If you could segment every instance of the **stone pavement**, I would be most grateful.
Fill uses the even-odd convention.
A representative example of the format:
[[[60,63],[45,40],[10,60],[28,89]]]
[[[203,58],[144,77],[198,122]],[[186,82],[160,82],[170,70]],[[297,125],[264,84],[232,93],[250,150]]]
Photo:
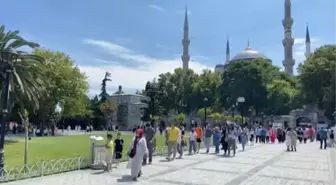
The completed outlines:
[[[205,154],[202,150],[200,154],[190,156],[186,156],[182,159],[177,159],[168,163],[163,157],[155,157],[152,165],[145,166],[143,169],[143,176],[136,182],[132,182],[129,177],[130,171],[125,168],[126,163],[122,163],[120,167],[109,173],[102,173],[98,171],[84,170],[37,178],[14,182],[4,184],[9,185],[107,185],[122,184],[127,185],[131,184],[138,185],[215,185],[300,185],[336,185],[335,171],[336,166],[335,162],[336,158],[335,149],[319,150],[318,143],[314,143],[302,144],[298,146],[298,152],[286,152],[284,144],[256,144],[250,147],[244,152],[239,151],[235,157],[224,157],[223,155]]]

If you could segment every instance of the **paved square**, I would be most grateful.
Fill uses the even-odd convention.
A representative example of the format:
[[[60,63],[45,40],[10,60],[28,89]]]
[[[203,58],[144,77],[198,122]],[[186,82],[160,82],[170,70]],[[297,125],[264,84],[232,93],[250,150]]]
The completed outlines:
[[[205,154],[203,149],[199,154],[188,156],[169,162],[165,161],[165,156],[154,157],[152,165],[143,166],[143,176],[136,182],[130,181],[130,170],[126,168],[126,163],[122,163],[119,168],[109,173],[103,173],[99,171],[85,170],[78,171],[13,182],[3,183],[7,185],[109,185],[119,184],[128,185],[207,185],[211,184],[232,185],[331,185],[335,185],[336,149],[320,150],[318,143],[299,144],[297,152],[287,152],[284,144],[256,144],[253,146],[248,146],[246,151],[242,152],[239,145],[238,152],[235,157],[224,157],[222,153],[218,155],[212,154]]]

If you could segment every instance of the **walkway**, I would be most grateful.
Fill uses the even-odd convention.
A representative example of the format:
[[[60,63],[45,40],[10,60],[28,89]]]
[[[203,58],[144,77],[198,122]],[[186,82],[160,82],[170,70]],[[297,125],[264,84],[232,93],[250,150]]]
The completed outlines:
[[[194,156],[186,156],[182,159],[177,159],[171,162],[166,162],[164,157],[155,157],[153,164],[143,168],[144,175],[136,182],[129,181],[129,170],[125,169],[126,164],[124,163],[117,169],[110,173],[101,173],[97,171],[85,170],[38,178],[8,183],[5,185],[107,185],[123,184],[126,185],[132,184],[137,185],[207,185],[211,184],[232,185],[306,185],[335,185],[336,169],[336,153],[336,149],[320,150],[317,143],[310,143],[298,145],[298,152],[285,152],[283,144],[275,144],[257,145],[250,147],[244,152],[237,153],[236,157],[223,157],[222,155],[206,154],[202,153]]]

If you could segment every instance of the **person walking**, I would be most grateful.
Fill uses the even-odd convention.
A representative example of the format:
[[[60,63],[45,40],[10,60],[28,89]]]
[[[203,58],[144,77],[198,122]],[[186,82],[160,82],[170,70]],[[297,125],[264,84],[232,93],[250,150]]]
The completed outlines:
[[[168,148],[168,154],[166,158],[169,161],[174,160],[176,156],[177,150],[177,144],[179,137],[180,132],[178,128],[176,127],[174,123],[173,123],[170,125],[172,126],[167,129],[167,141],[166,141]],[[173,158],[170,158],[172,154],[173,154]]]
[[[230,154],[231,148],[233,151],[233,156],[235,156],[236,152],[236,148],[237,132],[236,133],[235,128],[232,126],[233,127],[229,128],[228,135],[228,156],[230,156]]]
[[[246,142],[249,141],[247,139],[247,135],[246,131],[243,131],[240,136],[241,139],[242,151],[245,151]]]
[[[310,129],[306,128],[302,131],[303,138],[303,142],[306,143],[307,143],[307,141],[309,137],[309,130]]]
[[[206,127],[204,137],[204,144],[206,148],[206,153],[209,153],[210,145],[211,137],[213,133],[213,131],[209,124],[207,124]],[[199,148],[198,149],[199,151]]]
[[[330,145],[332,148],[336,146],[334,132],[332,129],[330,132],[330,137],[329,135],[330,141]]]
[[[114,157],[116,160],[116,167],[118,167],[121,159],[122,159],[122,155],[123,151],[124,141],[121,137],[121,133],[119,131],[117,134],[117,137],[114,142]]]
[[[197,135],[197,140],[196,138],[197,142],[197,152],[198,154],[201,147],[201,144],[204,136],[203,134],[203,130],[198,124],[197,127],[196,126],[195,131]]]
[[[287,130],[285,137],[286,137],[285,142],[287,147],[287,151],[290,151],[291,143],[291,138],[289,134],[289,133]],[[289,130],[291,128],[287,129]]]
[[[228,134],[227,133],[228,131],[226,126],[222,128],[222,136],[221,138],[222,148],[224,151],[224,155],[228,154],[227,153],[228,147],[228,136],[227,138]]]
[[[131,160],[131,174],[133,181],[135,181],[142,175],[142,171],[141,171],[143,159],[144,155],[148,154],[147,143],[147,142],[144,136],[143,138],[144,132],[141,128],[136,131],[136,135],[133,139],[129,148],[129,151],[128,155]]]
[[[183,146],[185,145],[184,140],[184,135],[185,135],[184,131],[184,127],[182,125],[180,128],[178,142],[177,151],[178,149],[179,157],[177,157],[181,159],[183,155]]]
[[[213,133],[213,143],[215,147],[215,153],[218,154],[220,150],[219,146],[220,148],[221,134],[221,133],[218,127],[215,127]]]
[[[276,132],[275,128],[271,128],[270,131],[270,140],[273,145],[275,142],[276,136]]]
[[[150,164],[152,163],[152,159],[154,150],[154,144],[156,131],[155,130],[149,123],[147,123],[145,128],[144,135],[145,133],[146,142],[148,150],[148,155],[145,155],[143,161],[143,165],[146,165],[147,163],[147,157],[148,159],[148,164]]]
[[[254,140],[255,134],[254,128],[251,127],[250,132],[249,130],[250,134],[250,142],[252,146],[254,144]]]
[[[294,130],[293,130],[290,128],[288,128],[287,131],[286,136],[287,134],[289,138],[290,136],[290,141],[289,146],[291,151],[297,151],[296,147],[297,143],[297,135]]]
[[[196,144],[197,138],[197,132],[196,134],[194,127],[191,131],[191,133],[189,139],[189,155],[191,155],[193,151],[194,155],[197,151],[196,147],[197,148]]]
[[[324,143],[324,149],[327,149],[327,145],[328,131],[323,127],[319,130],[320,148],[321,150]]]
[[[107,137],[107,143],[105,147],[106,147],[106,152],[107,150],[106,155],[107,153],[106,157],[106,161],[105,159],[106,166],[105,171],[109,172],[110,171],[112,170],[112,162],[114,151],[114,141],[111,139],[113,138],[112,134],[108,134]]]

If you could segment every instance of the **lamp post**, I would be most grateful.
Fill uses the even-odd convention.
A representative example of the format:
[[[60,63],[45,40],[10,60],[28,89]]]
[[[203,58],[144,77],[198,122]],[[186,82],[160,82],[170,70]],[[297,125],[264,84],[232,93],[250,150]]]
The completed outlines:
[[[251,125],[252,116],[252,112],[253,112],[251,108],[248,110],[249,118],[249,125]]]
[[[237,102],[239,103],[241,111],[240,109],[240,111],[242,120],[242,124],[243,126],[244,118],[244,114],[243,110],[244,106],[243,108],[243,103],[245,102],[245,98],[243,97],[238,97]]]
[[[265,115],[262,111],[261,113],[262,119],[262,126],[264,126],[264,121]]]
[[[232,121],[234,121],[234,112],[236,105],[232,105],[231,111]]]
[[[5,67],[3,72],[5,73],[5,80],[3,85],[4,85],[2,93],[3,102],[2,109],[1,121],[0,140],[0,174],[2,175],[4,171],[5,156],[4,155],[4,145],[6,129],[6,120],[9,110],[9,96],[10,84],[11,76],[13,69],[13,64],[17,61],[18,57],[18,54],[14,49],[8,48],[1,53],[1,62],[5,64]]]
[[[208,99],[205,97],[203,100],[205,105],[204,110],[204,126],[206,126],[207,112],[207,105]]]

